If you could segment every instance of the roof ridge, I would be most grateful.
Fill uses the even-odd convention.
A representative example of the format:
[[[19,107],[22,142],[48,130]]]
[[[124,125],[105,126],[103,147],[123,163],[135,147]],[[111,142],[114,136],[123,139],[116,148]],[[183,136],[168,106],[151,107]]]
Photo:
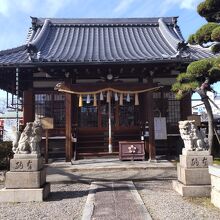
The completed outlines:
[[[44,24],[45,20],[49,19],[53,25],[56,24],[63,24],[67,25],[72,24],[85,24],[90,25],[94,24],[98,25],[105,24],[148,24],[153,23],[158,24],[158,20],[161,18],[163,18],[164,22],[166,23],[175,24],[177,20],[178,16],[172,16],[174,17],[154,17],[142,18],[144,17],[134,18],[41,18],[31,17],[32,19],[32,23],[34,23],[36,25],[40,25],[40,26]]]

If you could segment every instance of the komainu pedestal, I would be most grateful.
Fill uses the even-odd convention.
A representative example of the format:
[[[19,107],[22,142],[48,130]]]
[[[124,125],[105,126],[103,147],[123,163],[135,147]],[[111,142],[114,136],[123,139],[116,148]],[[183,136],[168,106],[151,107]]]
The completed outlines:
[[[203,139],[204,136],[200,132],[195,125],[194,121],[183,121],[179,123],[180,133],[185,145],[185,148],[183,148],[182,155],[180,155],[180,163],[177,164],[177,174],[178,180],[173,181],[173,188],[179,193],[183,196],[188,197],[206,197],[210,196],[211,190],[211,180],[210,175],[208,171],[208,166],[213,163],[213,158],[208,151],[207,146],[206,140]]]
[[[174,180],[173,183],[173,188],[179,193],[183,196],[190,197],[203,197],[210,196],[211,188],[211,181],[210,176],[208,170],[208,166],[213,163],[212,162],[213,160],[212,156],[210,156],[208,151],[183,151],[183,155],[180,155],[180,163],[177,164],[177,174],[178,180]]]
[[[49,183],[46,183],[46,170],[43,166],[43,158],[31,158],[27,159],[27,154],[25,159],[21,158],[17,158],[11,159],[10,164],[10,171],[6,173],[5,186],[0,192],[0,202],[24,202],[39,201],[43,201],[48,195],[50,191],[50,187]]]
[[[40,155],[40,151],[39,144],[41,137],[42,130],[41,125],[37,122],[29,122],[22,133],[17,132],[16,138],[13,144],[14,158],[10,160],[10,171],[6,173],[5,186],[0,192],[0,202],[20,202],[43,201],[47,197],[50,191],[50,185],[46,181],[46,171],[43,164],[43,159]]]

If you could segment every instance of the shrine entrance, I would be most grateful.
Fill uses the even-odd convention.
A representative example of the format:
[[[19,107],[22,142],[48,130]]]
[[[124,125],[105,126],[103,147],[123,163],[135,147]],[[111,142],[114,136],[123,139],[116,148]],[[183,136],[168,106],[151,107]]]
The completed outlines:
[[[121,106],[116,96],[113,99],[112,97],[110,105],[107,101],[105,95],[103,95],[103,100],[97,100],[97,106],[92,105],[94,101],[92,97],[89,104],[86,99],[86,96],[83,102],[83,106],[78,108],[78,129],[79,131],[78,136],[79,146],[78,150],[84,150],[81,148],[92,146],[98,150],[98,147],[101,152],[110,152],[108,153],[118,152],[118,140],[128,140],[127,134],[130,133],[130,139],[134,139],[136,140],[140,139],[140,109],[139,105],[135,105],[133,96],[131,96],[126,100],[127,97],[124,97],[123,104]],[[111,139],[109,144],[109,132],[110,130]],[[109,126],[109,119],[111,120],[110,127]],[[112,148],[108,145],[111,144]]]
[[[146,122],[146,113],[143,109],[146,104],[147,93],[151,94],[151,92],[159,89],[162,87],[156,85],[140,83],[131,83],[115,82],[113,83],[101,83],[93,84],[91,83],[86,85],[80,84],[59,83],[55,88],[60,92],[66,92],[66,122],[68,134],[66,136],[73,134],[77,141],[74,148],[74,159],[76,154],[78,159],[84,156],[94,155],[94,156],[106,154],[112,154],[119,155],[119,141],[141,141],[141,125]],[[142,92],[144,99],[139,101]],[[75,125],[74,130],[71,124]],[[75,115],[71,114],[75,111]],[[72,104],[70,106],[70,100]]]

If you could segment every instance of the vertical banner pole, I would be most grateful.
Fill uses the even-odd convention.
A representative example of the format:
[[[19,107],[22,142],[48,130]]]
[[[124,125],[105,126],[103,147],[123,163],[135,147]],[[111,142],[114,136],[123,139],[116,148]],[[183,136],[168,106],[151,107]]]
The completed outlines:
[[[108,122],[109,126],[109,146],[108,144],[109,153],[112,153],[112,132],[111,128],[112,130],[111,125],[111,96],[110,99],[108,103],[108,120],[109,124]],[[111,92],[109,91],[108,91],[109,93]],[[110,93],[109,95],[111,95]]]

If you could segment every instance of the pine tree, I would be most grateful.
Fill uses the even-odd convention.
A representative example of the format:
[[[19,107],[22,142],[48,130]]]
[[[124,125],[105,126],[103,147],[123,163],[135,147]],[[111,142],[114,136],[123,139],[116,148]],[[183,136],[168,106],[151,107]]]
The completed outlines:
[[[208,135],[209,149],[211,154],[213,154],[213,142],[214,136],[213,115],[212,110],[207,92],[209,91],[214,92],[211,86],[214,83],[220,80],[220,55],[218,58],[212,58],[204,59],[197,61],[191,63],[187,68],[185,73],[180,73],[177,78],[175,83],[172,87],[172,91],[176,94],[176,98],[180,99],[189,93],[197,92],[200,96],[203,102],[207,112],[208,120]],[[210,47],[213,53],[220,53],[220,24],[219,26],[220,18],[220,0],[206,0],[199,4],[197,8],[199,15],[205,18],[208,23],[199,28],[196,33],[191,35],[188,40],[188,44],[198,44],[203,47]]]

